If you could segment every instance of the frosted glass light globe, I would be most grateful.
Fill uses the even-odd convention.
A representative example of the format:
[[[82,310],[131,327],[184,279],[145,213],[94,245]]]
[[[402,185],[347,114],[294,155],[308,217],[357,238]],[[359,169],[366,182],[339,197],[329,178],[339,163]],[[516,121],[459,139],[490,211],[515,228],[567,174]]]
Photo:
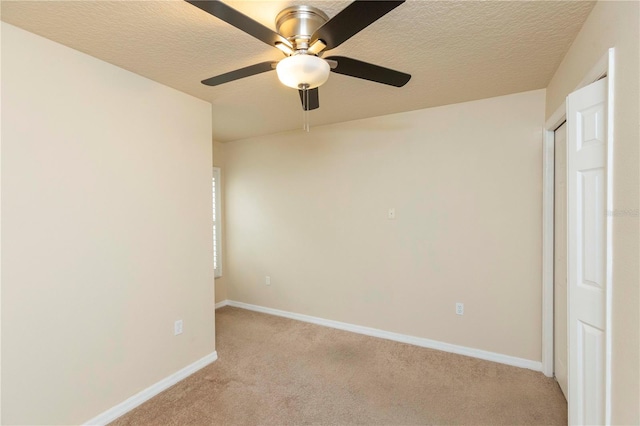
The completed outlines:
[[[304,54],[298,54],[282,59],[277,65],[276,70],[279,80],[285,85],[292,88],[297,89],[307,86],[308,89],[313,89],[325,83],[329,77],[330,67],[326,61],[316,56]]]

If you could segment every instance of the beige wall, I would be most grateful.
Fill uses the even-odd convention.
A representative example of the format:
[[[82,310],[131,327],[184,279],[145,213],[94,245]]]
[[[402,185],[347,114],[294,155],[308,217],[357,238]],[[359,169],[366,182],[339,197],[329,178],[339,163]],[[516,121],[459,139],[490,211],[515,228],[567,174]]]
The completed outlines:
[[[543,90],[321,127],[312,127],[310,134],[295,132],[226,143],[224,147],[226,175],[227,292],[234,300],[436,340],[537,361],[541,360],[541,147],[545,94]],[[455,316],[455,302],[465,302],[465,316]],[[396,208],[396,220],[387,220],[388,208]],[[264,276],[271,275],[272,285],[264,285]]]
[[[2,22],[2,338],[2,424],[79,424],[214,351],[214,329],[211,218],[211,120],[209,104]],[[173,336],[173,321],[184,319],[184,335]]]
[[[597,3],[553,78],[548,87],[546,115],[551,116],[569,93],[573,91],[587,73],[611,46],[616,48],[615,79],[614,157],[613,274],[613,287],[612,420],[613,424],[640,424],[640,418],[640,310],[639,243],[640,237],[638,213],[640,180],[639,176],[640,104],[639,84],[640,76],[640,45],[639,41],[640,3],[636,1],[625,2],[606,1]]]
[[[213,165],[220,168],[221,182],[221,192],[220,196],[221,208],[221,225],[222,271],[222,276],[215,279],[215,301],[216,303],[227,300],[226,279],[226,245],[225,241],[226,237],[226,229],[225,231],[226,220],[224,207],[225,203],[225,190],[224,181],[225,177],[224,154],[224,144],[214,141],[213,144]]]

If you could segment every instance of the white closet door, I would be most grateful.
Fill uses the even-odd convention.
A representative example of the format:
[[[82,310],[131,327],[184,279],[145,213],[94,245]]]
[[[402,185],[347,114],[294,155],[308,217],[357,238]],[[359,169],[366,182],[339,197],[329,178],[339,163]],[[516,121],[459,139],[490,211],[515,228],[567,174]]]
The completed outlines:
[[[568,145],[568,264],[569,298],[569,423],[585,425],[604,424],[605,419],[606,271],[606,236],[607,116],[607,79],[604,78],[571,94],[567,99]]]

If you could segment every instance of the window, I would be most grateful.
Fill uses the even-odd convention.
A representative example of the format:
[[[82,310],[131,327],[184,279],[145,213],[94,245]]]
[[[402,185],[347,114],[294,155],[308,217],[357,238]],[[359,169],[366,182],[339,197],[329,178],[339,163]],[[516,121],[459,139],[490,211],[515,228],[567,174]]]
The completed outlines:
[[[215,167],[213,169],[212,189],[213,209],[213,257],[214,275],[216,278],[222,276],[221,247],[220,240],[221,242],[221,228],[220,224],[221,220],[220,211],[220,169]]]

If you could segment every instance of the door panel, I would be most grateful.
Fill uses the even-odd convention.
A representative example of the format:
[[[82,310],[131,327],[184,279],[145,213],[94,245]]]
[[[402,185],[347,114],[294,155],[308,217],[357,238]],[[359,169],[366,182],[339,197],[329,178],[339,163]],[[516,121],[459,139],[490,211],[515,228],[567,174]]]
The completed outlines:
[[[568,175],[568,264],[569,324],[569,424],[604,424],[605,390],[605,317],[606,295],[605,283],[606,249],[606,145],[607,79],[605,78],[571,94],[567,99],[568,147],[567,155]]]
[[[604,289],[604,263],[598,260],[601,255],[600,251],[604,248],[604,217],[600,207],[605,204],[604,191],[604,169],[600,169],[589,170],[579,173],[580,178],[578,182],[578,203],[582,204],[583,220],[581,234],[582,238],[581,247],[578,254],[579,262],[582,266],[581,275],[578,279],[579,286],[593,286],[600,289]]]
[[[599,329],[579,321],[577,332],[578,347],[582,348],[581,352],[582,357],[577,360],[578,377],[579,379],[578,385],[580,394],[579,398],[584,401],[596,401],[603,400],[604,380],[603,368],[600,367],[604,365],[604,333]],[[580,415],[581,419],[602,419],[600,420],[588,420],[584,422],[580,422],[577,424],[604,424],[604,404],[583,404]]]
[[[567,128],[566,123],[556,129],[554,141],[555,149],[555,178],[554,203],[555,207],[554,218],[554,352],[554,374],[563,393],[567,398],[567,385],[568,381],[567,360],[568,345],[567,334],[567,247],[567,190],[566,175],[567,171],[566,158],[566,136]]]

